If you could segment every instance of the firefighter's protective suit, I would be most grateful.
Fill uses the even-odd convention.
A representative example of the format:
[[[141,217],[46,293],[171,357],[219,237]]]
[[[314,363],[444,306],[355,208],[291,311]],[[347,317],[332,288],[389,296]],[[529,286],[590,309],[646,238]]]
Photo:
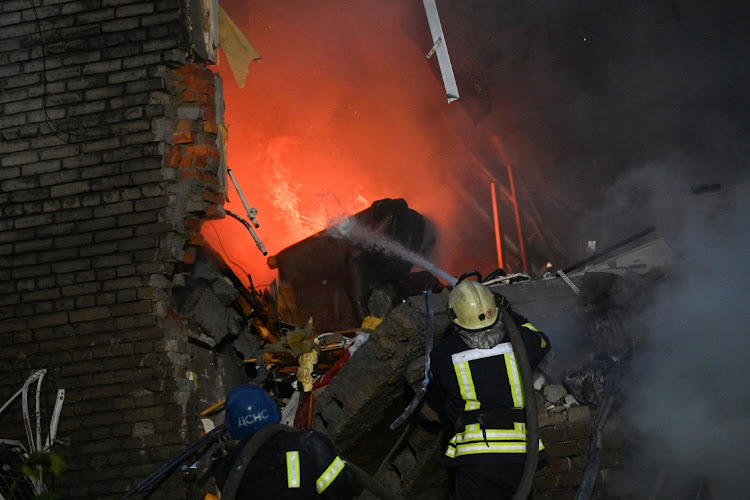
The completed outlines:
[[[290,429],[271,436],[260,448],[250,462],[241,480],[236,500],[255,498],[282,499],[352,499],[361,493],[362,488],[351,469],[346,466],[346,462],[338,456],[330,440],[324,435],[315,431],[302,431]],[[219,465],[214,474],[217,485],[221,491],[242,451],[257,431],[266,426],[280,422],[280,415],[274,402],[260,386],[248,384],[235,389],[228,395],[226,405],[226,423],[231,437],[241,440]]]
[[[434,349],[430,357],[432,380],[435,392],[443,401],[445,414],[453,426],[453,435],[447,445],[444,460],[453,477],[452,498],[468,499],[481,498],[512,498],[523,474],[526,448],[525,398],[517,359],[498,311],[498,305],[506,309],[518,328],[533,370],[550,350],[550,342],[546,335],[534,327],[526,318],[512,310],[503,296],[495,294],[478,282],[462,281],[454,288],[449,299],[449,315],[459,329]],[[543,445],[540,440],[540,458],[544,458]]]

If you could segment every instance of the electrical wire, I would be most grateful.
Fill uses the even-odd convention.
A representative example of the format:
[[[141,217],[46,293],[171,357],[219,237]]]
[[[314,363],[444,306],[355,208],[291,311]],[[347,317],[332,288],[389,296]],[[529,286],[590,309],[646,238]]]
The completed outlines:
[[[249,278],[250,274],[246,272],[242,266],[233,260],[231,258],[225,248],[223,244],[220,236],[213,224],[213,221],[207,221],[214,231],[217,237],[218,241],[225,256],[229,262],[237,267]]]

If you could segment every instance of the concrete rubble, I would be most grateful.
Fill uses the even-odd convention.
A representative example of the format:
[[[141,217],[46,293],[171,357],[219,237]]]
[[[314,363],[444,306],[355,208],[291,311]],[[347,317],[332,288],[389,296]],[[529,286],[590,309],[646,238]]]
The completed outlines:
[[[393,296],[404,292],[403,281],[415,283],[433,291],[435,345],[451,332],[446,310],[449,289],[422,273],[411,273],[367,291],[368,314],[359,325],[338,325],[339,331],[321,331],[311,316],[302,326],[283,322],[277,313],[273,296],[245,287],[208,247],[199,254],[195,268],[175,297],[176,313],[190,325],[190,341],[226,352],[232,351],[246,372],[229,377],[241,382],[260,381],[277,400],[289,425],[318,430],[331,438],[341,455],[377,478],[383,484],[409,498],[439,498],[445,494],[448,482],[441,461],[446,436],[437,410],[428,400],[401,427],[392,430],[389,426],[408,405],[424,380],[426,309],[424,293],[412,285],[410,295],[394,301]],[[552,339],[554,356],[544,362],[534,378],[541,436],[553,460],[538,472],[534,492],[540,498],[556,498],[554,491],[574,488],[581,480],[589,450],[592,422],[602,390],[605,360],[627,358],[639,335],[629,330],[624,320],[656,279],[661,279],[660,262],[655,266],[638,263],[638,273],[617,266],[607,270],[600,262],[594,271],[585,269],[560,280],[559,276],[536,280],[500,280],[492,289],[506,296],[515,310],[526,316]],[[605,428],[606,448],[614,454],[606,459],[599,478],[622,462],[624,432],[615,416]],[[559,335],[574,335],[581,348],[571,352],[554,348]],[[307,369],[310,383],[300,384],[303,354],[315,352],[315,357]]]

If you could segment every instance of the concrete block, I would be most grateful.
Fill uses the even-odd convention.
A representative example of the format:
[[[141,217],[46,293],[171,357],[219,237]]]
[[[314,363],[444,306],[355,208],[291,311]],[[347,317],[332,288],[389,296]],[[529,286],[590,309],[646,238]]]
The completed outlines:
[[[549,385],[544,388],[544,396],[547,402],[552,403],[556,403],[562,400],[567,393],[567,390],[561,385],[552,384],[554,385]]]
[[[568,420],[570,423],[585,422],[590,422],[592,418],[591,412],[591,408],[589,406],[581,405],[579,406],[575,406],[568,409]]]

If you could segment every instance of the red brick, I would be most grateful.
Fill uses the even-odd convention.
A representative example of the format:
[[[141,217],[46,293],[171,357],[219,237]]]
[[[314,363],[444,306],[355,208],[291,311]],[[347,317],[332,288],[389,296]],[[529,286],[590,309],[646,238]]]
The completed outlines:
[[[191,156],[194,157],[208,156],[209,154],[210,146],[206,145],[187,145],[186,148],[186,153]]]
[[[202,172],[200,175],[200,179],[203,184],[210,186],[218,187],[219,183],[218,178],[215,174],[207,172]]]
[[[205,190],[202,198],[212,204],[219,205],[223,204],[224,200],[225,200],[225,196],[221,193],[214,192],[210,190]]]
[[[195,133],[191,131],[183,131],[181,132],[174,132],[172,139],[174,144],[184,144],[191,143],[195,142]]]
[[[217,124],[212,122],[204,121],[203,124],[203,128],[204,132],[215,135],[218,135],[219,131],[219,128]]]
[[[199,100],[201,95],[197,89],[191,87],[187,88],[183,91],[183,102],[195,102]]]
[[[184,227],[191,230],[196,231],[200,231],[202,223],[197,217],[187,216],[184,222]]]
[[[186,154],[182,156],[181,157],[178,164],[179,169],[180,168],[184,168],[192,166],[193,161],[193,157],[190,155]]]
[[[179,166],[181,158],[181,148],[178,146],[171,146],[168,153],[166,161],[167,166],[172,168],[176,168]]]
[[[219,206],[213,205],[206,208],[205,215],[206,219],[219,219],[225,216],[223,209],[221,211]]]
[[[187,243],[188,245],[201,246],[205,243],[205,238],[202,234],[202,233],[197,232],[192,234],[191,234],[189,238]]]
[[[189,249],[186,249],[184,253],[183,262],[188,265],[191,265],[195,263],[196,259],[196,250],[193,248]]]
[[[175,130],[178,132],[183,132],[192,130],[192,126],[193,124],[192,120],[179,120],[176,125]]]

